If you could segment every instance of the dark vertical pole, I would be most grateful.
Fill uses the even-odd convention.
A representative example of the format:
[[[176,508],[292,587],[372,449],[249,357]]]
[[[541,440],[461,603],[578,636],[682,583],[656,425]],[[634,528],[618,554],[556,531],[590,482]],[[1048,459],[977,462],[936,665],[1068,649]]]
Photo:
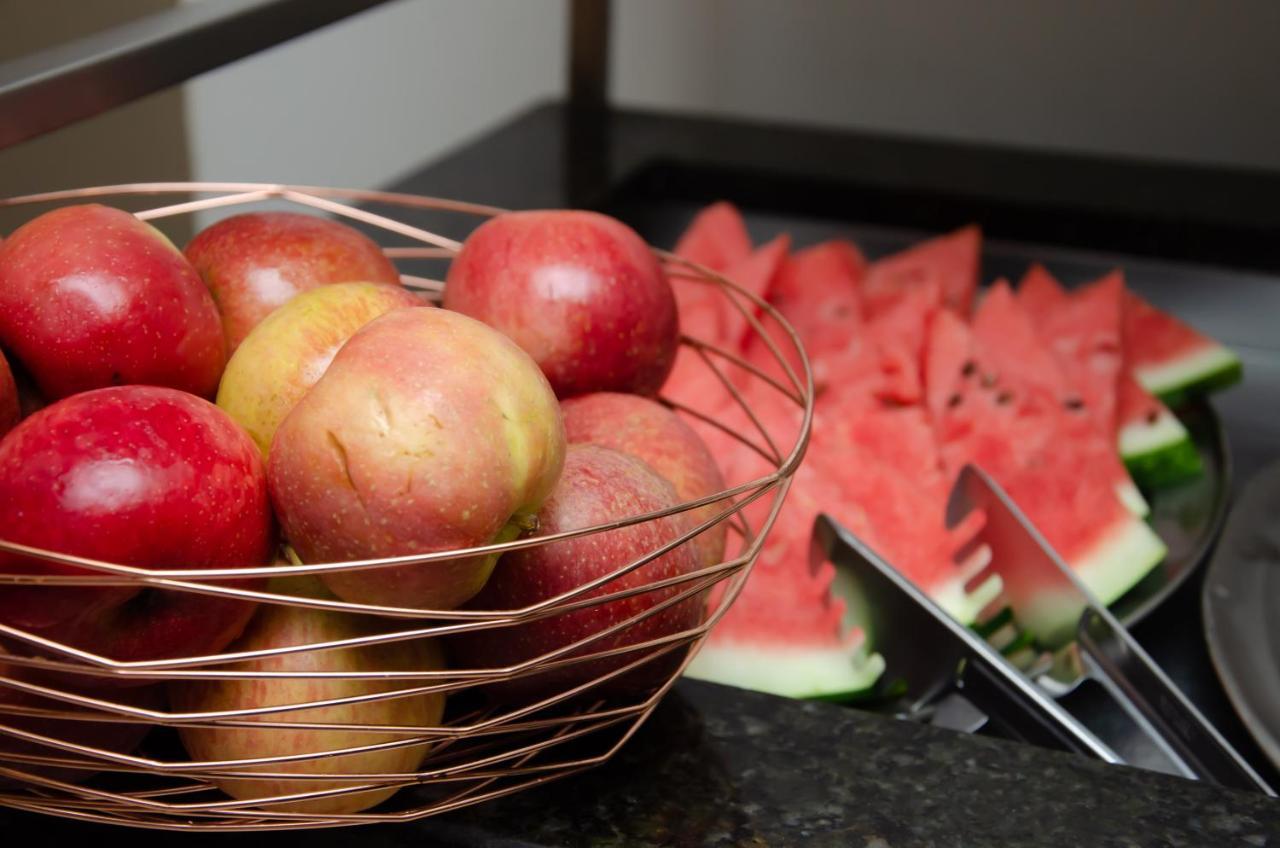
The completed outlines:
[[[610,0],[570,0],[570,45],[568,90],[571,107],[605,108],[608,98],[608,85]]]
[[[568,107],[566,114],[564,161],[567,196],[572,207],[589,207],[602,201],[601,192],[607,188],[610,177],[610,135],[608,129],[608,64],[610,0],[570,0],[568,83]]]

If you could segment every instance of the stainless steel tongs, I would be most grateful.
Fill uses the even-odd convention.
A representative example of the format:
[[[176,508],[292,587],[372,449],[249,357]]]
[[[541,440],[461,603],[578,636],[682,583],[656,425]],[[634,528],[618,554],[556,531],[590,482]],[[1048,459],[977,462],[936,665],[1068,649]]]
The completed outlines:
[[[1114,763],[1121,759],[983,639],[959,623],[842,526],[823,514],[815,521],[811,556],[815,565],[829,560],[837,569],[837,578],[867,603],[865,627],[876,651],[884,657],[887,669],[877,686],[878,699],[892,704],[895,715],[973,733],[991,721],[1009,735],[1047,747],[1087,754]]]
[[[1027,627],[1048,650],[1025,671],[1045,693],[1057,697],[1068,693],[1086,679],[1095,681],[1128,714],[1153,745],[1184,776],[1208,780],[1230,787],[1275,793],[1167,677],[1144,650],[1106,608],[1093,597],[999,486],[978,468],[970,466],[962,470],[948,502],[947,524],[954,527],[977,509],[985,516],[973,541],[956,559],[972,566],[976,560],[985,564],[968,583],[973,587],[996,575],[1001,579],[1003,595],[984,609],[983,616],[994,616],[1007,602],[1019,624]]]

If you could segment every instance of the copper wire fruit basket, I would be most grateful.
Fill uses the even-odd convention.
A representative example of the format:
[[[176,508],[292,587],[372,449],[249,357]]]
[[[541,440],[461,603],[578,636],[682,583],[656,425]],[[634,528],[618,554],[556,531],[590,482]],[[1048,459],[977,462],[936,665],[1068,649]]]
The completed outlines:
[[[147,587],[362,614],[379,625],[367,636],[255,653],[254,658],[289,652],[342,650],[517,625],[650,592],[676,589],[665,600],[587,638],[514,666],[495,669],[364,670],[349,672],[274,672],[274,676],[378,679],[393,688],[341,699],[232,711],[191,713],[140,705],[120,686],[69,686],[64,682],[124,678],[137,682],[273,676],[236,670],[248,654],[232,653],[141,662],[117,662],[1,624],[1,677],[10,697],[0,697],[0,803],[16,809],[89,821],[159,829],[223,831],[300,829],[415,820],[521,791],[602,763],[627,742],[675,682],[707,634],[737,597],[771,527],[808,441],[813,395],[811,374],[796,334],[769,304],[730,280],[665,252],[657,251],[674,286],[709,286],[729,301],[769,352],[769,368],[751,363],[740,353],[685,335],[682,356],[692,357],[732,399],[737,425],[723,422],[724,413],[666,401],[686,416],[747,445],[767,463],[769,473],[734,482],[717,495],[605,525],[457,551],[353,562],[194,570],[136,568],[41,550],[0,540],[0,551],[76,567],[76,575],[0,574],[0,585]],[[684,532],[674,544],[683,544],[721,522],[727,523],[731,552],[722,562],[681,576],[588,598],[583,596],[664,554],[671,545],[618,565],[615,573],[524,609],[439,611],[356,604],[228,585],[237,579],[430,564],[459,556],[501,553],[669,516],[712,505],[715,515]],[[457,252],[461,243],[372,210],[388,208],[406,217],[457,218],[460,225],[502,212],[497,208],[404,194],[264,184],[155,183],[61,191],[2,200],[0,206],[106,201],[153,221],[220,208],[290,204],[363,224],[400,265],[441,265]],[[378,742],[335,750],[229,761],[192,761],[179,744],[174,729],[180,726],[325,729],[378,734]],[[288,720],[289,713],[315,707],[419,696],[425,693],[447,693],[449,708],[438,726],[392,726]],[[520,707],[494,706],[475,694],[488,684],[617,656],[626,664]],[[424,744],[432,746],[421,766],[413,772],[304,774],[284,769],[312,759]],[[689,598],[703,598],[720,583],[721,597],[698,627],[607,650],[593,644]],[[238,801],[220,792],[212,781],[233,776],[248,780],[324,781],[320,789]],[[665,657],[673,670],[643,695],[624,700],[599,693],[600,684]],[[376,789],[399,788],[391,799],[364,813],[298,812],[298,803]],[[86,722],[134,733],[141,724],[149,733],[143,745],[129,754],[92,746],[74,731]],[[776,394],[800,422],[797,430],[778,433],[747,402],[750,385]],[[439,300],[445,286],[430,276],[403,274],[402,284],[429,300]],[[172,196],[176,202],[143,208],[139,205]]]

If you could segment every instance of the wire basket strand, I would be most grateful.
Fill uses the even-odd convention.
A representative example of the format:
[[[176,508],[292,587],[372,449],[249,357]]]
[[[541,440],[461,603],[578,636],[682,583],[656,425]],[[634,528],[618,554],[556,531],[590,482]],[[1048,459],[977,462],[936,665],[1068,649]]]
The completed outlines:
[[[1,573],[0,585],[151,588],[359,615],[377,625],[357,636],[284,648],[124,662],[0,623],[0,804],[21,810],[88,821],[166,830],[239,831],[293,830],[420,819],[518,792],[601,764],[629,740],[672,685],[741,589],[774,521],[807,443],[813,407],[812,377],[797,334],[768,302],[723,276],[666,252],[656,252],[674,286],[709,286],[730,303],[768,353],[768,368],[710,341],[684,335],[682,355],[691,356],[731,401],[736,423],[725,422],[724,411],[663,399],[686,419],[748,447],[769,470],[703,499],[582,529],[457,550],[350,562],[285,564],[247,568],[145,569],[63,554],[0,540],[0,572],[13,554],[75,568],[74,574]],[[715,512],[668,543],[558,596],[515,610],[437,610],[361,604],[234,584],[249,577],[301,576],[412,565],[422,567],[463,556],[498,555],[708,508]],[[396,193],[254,183],[143,183],[59,191],[0,200],[0,207],[105,200],[128,208],[143,221],[282,202],[361,224],[400,265],[448,261],[461,243],[401,219],[424,213],[476,220],[503,212],[495,207]],[[449,637],[478,630],[508,628],[661,590],[662,600],[584,638],[509,667],[281,671],[247,670],[238,664],[296,653],[315,654]],[[188,680],[264,680],[273,678],[377,681],[379,688],[359,695],[235,710],[189,712],[139,700],[136,684]],[[175,728],[349,732],[353,743],[342,749],[213,761],[194,760],[178,745]],[[721,523],[735,540],[723,561],[674,577],[600,594],[592,594]],[[301,711],[421,697],[433,693],[447,695],[449,708],[440,723],[375,724],[298,719]],[[532,702],[500,707],[479,696],[488,686],[591,663],[604,670]],[[679,603],[702,602],[713,589],[721,598],[697,626],[635,643],[607,647],[609,639]],[[405,771],[298,771],[311,761],[427,746],[431,748],[419,767]],[[749,401],[756,391],[774,392],[800,421],[794,432],[777,432]],[[608,683],[661,662],[672,669],[641,695],[623,698],[608,694]],[[315,802],[392,789],[395,797],[366,812],[308,812]],[[220,792],[214,781],[287,781],[292,788],[283,794],[240,801]],[[440,301],[445,285],[432,275],[402,273],[402,284],[431,301]],[[104,726],[113,737],[150,735],[138,749],[116,750],[102,742]],[[392,207],[399,218],[371,210]]]

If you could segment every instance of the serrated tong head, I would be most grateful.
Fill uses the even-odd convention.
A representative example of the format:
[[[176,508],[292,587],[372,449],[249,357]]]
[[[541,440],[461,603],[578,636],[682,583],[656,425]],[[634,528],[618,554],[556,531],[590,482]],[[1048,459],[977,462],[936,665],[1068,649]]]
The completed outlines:
[[[1134,638],[1086,588],[1010,498],[984,471],[972,465],[963,468],[952,490],[947,507],[947,525],[954,528],[963,522],[977,525],[972,538],[956,555],[957,564],[968,571],[966,586],[972,591],[998,577],[1002,588],[999,596],[985,604],[975,626],[980,630],[1011,608],[1014,623],[1030,632],[1039,650],[1029,650],[1021,663],[1025,675],[1047,693],[1061,697],[1086,679],[1096,681],[1168,760],[1176,773],[1237,788],[1260,790],[1272,796],[1273,791],[1169,679]]]

